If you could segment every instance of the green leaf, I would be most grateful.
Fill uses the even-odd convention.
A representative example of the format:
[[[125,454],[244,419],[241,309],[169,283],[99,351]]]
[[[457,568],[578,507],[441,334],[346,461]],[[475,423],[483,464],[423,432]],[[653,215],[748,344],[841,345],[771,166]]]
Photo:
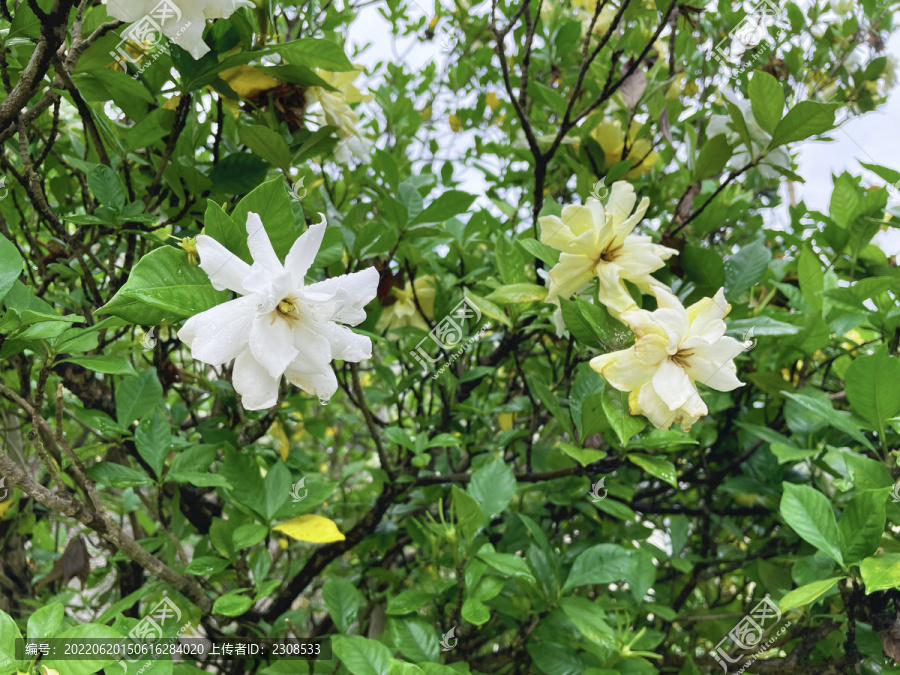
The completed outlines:
[[[680,262],[688,278],[696,284],[707,295],[712,295],[725,284],[725,266],[721,255],[716,251],[710,248],[687,244],[681,254]]]
[[[330,40],[318,38],[303,38],[279,45],[271,50],[281,54],[288,63],[305,66],[312,69],[319,68],[330,71],[343,72],[354,70],[354,66],[347,57],[339,44]]]
[[[62,602],[54,602],[38,609],[29,618],[27,624],[27,637],[30,639],[41,639],[53,637],[61,625],[65,614],[65,608]]]
[[[125,202],[125,190],[116,172],[108,166],[97,164],[87,172],[88,187],[101,204],[117,210],[124,208]]]
[[[490,608],[477,598],[469,597],[464,600],[461,612],[463,619],[475,625],[482,625],[490,620]]]
[[[415,662],[430,661],[436,661],[440,653],[438,637],[434,626],[419,617],[400,618],[392,617],[387,620],[387,631],[392,642],[405,658]]]
[[[153,481],[144,473],[130,467],[111,462],[101,462],[87,469],[88,476],[94,481],[99,484],[121,489],[131,487],[152,485]]]
[[[258,156],[277,167],[287,174],[290,170],[291,164],[291,154],[283,136],[266,126],[260,125],[239,126],[239,139]]]
[[[807,246],[802,250],[798,260],[798,277],[801,291],[804,298],[814,311],[822,311],[822,298],[818,294],[824,290],[824,272],[818,256]]]
[[[241,616],[249,610],[253,603],[252,599],[244,594],[250,589],[238,589],[227,593],[221,596],[214,602],[213,609],[213,613],[231,617]]]
[[[758,239],[751,244],[740,249],[736,254],[729,256],[725,263],[725,294],[730,299],[738,299],[742,294],[750,289],[765,273],[772,255],[762,239]]]
[[[302,231],[295,218],[284,180],[277,177],[257,187],[239,202],[231,215],[232,220],[240,227],[246,228],[248,214],[252,212],[258,215],[277,255],[283,260]]]
[[[164,318],[185,319],[223,302],[227,299],[227,292],[215,290],[204,272],[197,266],[188,264],[187,254],[184,250],[170,246],[163,246],[142,257],[134,268],[125,284],[110,301],[95,311],[95,315],[111,314],[137,325],[158,325]]]
[[[245,262],[252,264],[252,259],[247,242],[247,235],[244,223],[238,224],[230,217],[222,209],[215,201],[209,199],[204,221],[205,226],[203,232],[217,241]]]
[[[844,510],[839,524],[840,544],[844,560],[851,564],[875,553],[879,547],[885,527],[886,519],[886,501],[891,489],[866,490],[857,492]]]
[[[677,488],[677,477],[674,465],[669,461],[661,457],[635,453],[631,453],[626,456],[630,461],[658,479],[662,480]]]
[[[427,223],[441,223],[466,211],[475,199],[475,195],[457,190],[450,190],[442,194],[427,207],[412,221],[412,225]]]
[[[213,166],[208,175],[208,179],[215,188],[217,193],[242,194],[249,192],[265,180],[269,167],[266,162],[252,153],[242,152],[234,152],[226,156],[219,162]]]
[[[163,398],[163,391],[155,368],[150,368],[137,377],[126,377],[116,390],[116,402],[117,420],[121,426],[127,427],[136,419],[143,416],[155,408]]]
[[[474,498],[454,484],[451,489],[452,504],[455,511],[459,527],[468,542],[471,543],[477,533],[481,530],[484,519],[483,512],[478,503]]]
[[[697,182],[716,175],[722,171],[732,155],[732,149],[729,145],[725,134],[720,134],[708,140],[701,149],[695,164],[692,178],[692,182]]]
[[[96,355],[73,357],[60,361],[74,363],[94,372],[117,375],[124,375],[137,376],[137,373],[130,362],[123,357],[118,356]]]
[[[483,524],[487,525],[493,517],[504,511],[516,493],[516,479],[509,465],[498,458],[474,472],[466,491],[469,496],[478,504],[483,515]]]
[[[383,675],[390,670],[391,651],[384,645],[377,641],[354,635],[348,636],[342,635],[333,637],[333,652],[347,669],[351,675]]]
[[[598,544],[585,550],[576,557],[564,586],[563,590],[567,590],[584,585],[617,583],[631,573],[634,564],[631,554],[627,550],[616,544]]]
[[[860,443],[870,450],[874,450],[873,446],[861,432],[848,414],[835,410],[830,403],[815,396],[802,392],[793,393],[785,391],[783,395],[795,401],[808,410],[816,417],[826,421],[830,425],[840,430]]]
[[[832,218],[839,227],[846,229],[855,219],[860,209],[860,203],[857,185],[849,173],[845,172],[834,179],[834,186],[830,200],[829,211]]]
[[[863,559],[860,563],[860,572],[868,595],[874,592],[893,589],[900,587],[900,553],[884,553],[879,555]]]
[[[833,577],[828,579],[807,584],[791,591],[782,597],[778,604],[779,608],[782,612],[792,609],[804,606],[813,602],[830,590],[839,581],[845,577]]]
[[[506,576],[516,578],[535,583],[535,580],[529,569],[526,561],[516,555],[491,551],[488,544],[477,552],[477,557]]]
[[[322,598],[335,625],[341,633],[346,633],[350,625],[356,620],[360,606],[364,603],[364,598],[357,588],[344,578],[332,577],[325,582],[322,588]]]
[[[872,355],[858,357],[851,362],[845,373],[845,387],[847,398],[854,410],[867,421],[878,429],[880,438],[884,437],[886,421],[900,413],[900,360],[889,355],[886,344]]]
[[[622,446],[627,446],[629,440],[647,426],[647,422],[644,417],[631,415],[629,411],[628,393],[619,391],[611,386],[606,386],[601,394],[601,403],[610,425],[615,432]]]
[[[755,71],[751,80],[748,89],[753,115],[760,127],[771,135],[774,131],[781,119],[785,101],[783,90],[777,79],[768,73],[761,71]]]
[[[611,649],[615,647],[616,641],[615,632],[603,618],[604,611],[599,605],[586,598],[580,597],[564,597],[560,604],[566,615],[584,637],[594,643],[603,647]]]
[[[542,301],[547,296],[548,290],[546,287],[527,283],[518,283],[502,286],[486,296],[488,300],[499,302],[502,304],[515,304]]]
[[[12,617],[0,609],[0,670],[12,673],[17,670],[15,667],[16,662],[15,655],[15,643],[17,639],[22,639],[22,635]]]
[[[417,589],[411,589],[400,592],[398,595],[389,595],[386,614],[391,615],[402,615],[414,612],[432,602],[434,598],[430,593]]]
[[[13,286],[24,268],[24,261],[13,243],[9,241],[6,237],[0,235],[0,301],[4,298]]]
[[[844,563],[839,544],[839,533],[832,506],[826,497],[820,492],[810,487],[783,482],[784,491],[780,504],[780,512],[786,523],[803,539],[826,554],[843,567]]]
[[[528,237],[525,237],[515,240],[524,250],[551,267],[555,265],[559,259],[560,252],[546,245],[535,239]]]
[[[186,572],[193,575],[204,576],[215,574],[225,569],[229,566],[229,562],[223,558],[211,556],[201,556],[193,559],[186,569]]]
[[[137,450],[140,455],[154,471],[157,476],[161,476],[164,463],[171,448],[172,440],[171,432],[168,420],[159,409],[154,409],[152,417],[145,417],[139,422],[135,431],[135,439]]]
[[[813,136],[827,132],[834,127],[836,105],[810,101],[801,101],[789,111],[776,127],[769,147],[774,148],[784,144],[807,139]]]
[[[564,411],[556,396],[540,378],[533,376],[528,376],[527,381],[532,391],[560,424],[570,437],[574,437],[572,428],[570,418]]]

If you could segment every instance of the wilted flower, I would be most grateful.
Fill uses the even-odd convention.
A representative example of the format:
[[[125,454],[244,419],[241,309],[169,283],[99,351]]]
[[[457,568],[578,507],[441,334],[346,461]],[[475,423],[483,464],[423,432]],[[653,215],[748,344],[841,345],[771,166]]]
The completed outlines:
[[[295,386],[326,401],[337,389],[337,381],[329,363],[334,359],[356,362],[371,357],[371,340],[339,324],[355,325],[367,318],[363,307],[375,297],[379,276],[374,267],[305,286],[305,277],[321,245],[326,229],[325,218],[311,227],[292,245],[283,266],[275,253],[259,216],[250,212],[247,219],[248,245],[254,262],[251,266],[230,252],[216,240],[206,235],[198,235],[196,244],[201,266],[217,290],[229,289],[241,296],[190,318],[177,334],[190,348],[193,358],[211,365],[222,365],[234,359],[232,382],[245,408],[252,410],[268,408],[276,403],[282,374]]]
[[[316,75],[339,91],[332,91],[319,87],[309,87],[306,92],[307,105],[319,104],[324,123],[337,128],[337,135],[340,141],[335,152],[335,159],[342,163],[348,163],[352,155],[364,163],[370,162],[371,141],[362,136],[358,129],[360,119],[358,115],[348,104],[367,100],[372,96],[365,96],[352,84],[361,71],[355,70],[342,73],[335,73],[318,70]]]
[[[562,252],[558,263],[550,270],[547,302],[556,302],[557,297],[568,298],[589,284],[595,275],[599,278],[599,300],[616,312],[622,312],[636,306],[623,282],[627,280],[645,292],[658,283],[650,274],[663,267],[665,261],[678,251],[653,243],[649,236],[630,234],[643,216],[650,201],[645,197],[634,211],[636,198],[633,187],[623,180],[612,184],[608,202],[605,206],[595,198],[589,198],[584,206],[570,205],[563,208],[562,217],[548,216],[540,218],[541,242]]]
[[[609,169],[616,164],[622,161],[630,161],[633,167],[625,174],[625,178],[636,178],[651,171],[653,166],[659,161],[659,154],[652,149],[651,141],[646,138],[636,138],[641,127],[640,123],[633,123],[629,129],[628,140],[626,150],[626,136],[618,120],[600,122],[591,130],[590,135],[600,146],[604,153],[604,169]]]
[[[667,429],[675,422],[679,422],[683,431],[689,431],[694,422],[709,413],[694,383],[699,382],[719,391],[730,391],[744,384],[737,379],[733,359],[746,348],[745,344],[725,335],[726,325],[723,319],[730,309],[721,288],[713,298],[705,298],[685,309],[677,297],[665,288],[655,287],[651,290],[658,300],[658,309],[651,311],[637,309],[623,313],[620,319],[630,326],[636,336],[635,344],[630,348],[595,357],[590,363],[615,389],[629,392],[629,406],[631,415],[643,414],[658,428]]]
[[[403,288],[395,288],[392,292],[395,302],[385,308],[376,325],[376,330],[382,332],[412,326],[428,331],[429,326],[422,314],[429,319],[433,318],[434,310],[435,290],[430,276],[421,276],[416,278],[414,284],[407,282]]]
[[[750,101],[739,99],[730,92],[724,92],[725,98],[740,109],[749,133],[752,147],[748,150],[740,135],[734,128],[730,115],[712,115],[707,130],[707,136],[711,138],[725,133],[728,144],[736,149],[728,163],[729,168],[736,169],[743,167],[767,148],[773,136],[760,127],[753,114]],[[790,168],[790,155],[783,146],[769,151],[757,166],[761,175],[768,179],[777,178],[781,174],[772,167]]]
[[[156,8],[160,5],[160,0],[107,0],[107,15],[126,22],[134,22],[148,16],[154,19],[166,36],[197,59],[210,51],[202,38],[206,19],[226,18],[241,7],[254,7],[252,0],[168,0],[167,4],[176,6],[181,16],[176,16],[171,7],[163,6],[162,10]],[[151,14],[154,10],[167,12],[167,16],[155,16]]]

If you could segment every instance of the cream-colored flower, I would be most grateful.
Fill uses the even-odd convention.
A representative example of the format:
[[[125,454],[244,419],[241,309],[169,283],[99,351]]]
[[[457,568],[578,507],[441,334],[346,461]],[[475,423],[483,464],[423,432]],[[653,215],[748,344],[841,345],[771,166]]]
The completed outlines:
[[[339,91],[332,91],[319,87],[309,87],[306,91],[307,106],[318,104],[321,108],[320,115],[325,124],[336,127],[339,141],[335,151],[335,159],[341,163],[348,163],[352,155],[364,163],[369,163],[372,145],[371,141],[362,136],[358,128],[360,117],[348,104],[369,100],[373,97],[364,95],[352,84],[362,70],[358,70],[336,73],[318,70],[316,75]]]
[[[432,278],[428,276],[421,276],[416,278],[414,284],[406,283],[403,289],[396,288],[391,292],[396,301],[385,308],[376,325],[376,330],[380,332],[411,326],[427,331],[431,329],[422,314],[431,319],[434,315],[435,290],[432,285]]]
[[[646,211],[650,201],[645,197],[635,210],[636,197],[632,186],[623,180],[612,184],[607,206],[591,196],[585,205],[570,205],[563,208],[562,217],[546,216],[539,219],[541,230],[541,242],[562,252],[559,262],[550,270],[547,302],[556,302],[557,297],[568,298],[586,287],[596,275],[599,279],[599,301],[617,313],[633,308],[635,304],[623,282],[627,280],[646,292],[659,283],[652,276],[676,250],[653,243],[650,236],[630,234]]]
[[[721,289],[711,298],[705,298],[685,309],[677,297],[664,287],[654,287],[652,291],[658,301],[658,309],[651,311],[637,309],[623,313],[620,319],[630,326],[636,336],[635,345],[627,349],[598,356],[591,360],[591,366],[616,389],[629,392],[629,406],[631,415],[643,414],[656,428],[667,429],[675,422],[679,422],[683,431],[689,431],[693,423],[709,413],[695,385],[699,382],[719,391],[730,391],[744,384],[738,380],[733,359],[749,346],[725,335],[726,325],[723,319],[731,309]]]
[[[126,22],[137,22],[147,17],[161,27],[164,35],[198,59],[210,51],[202,38],[207,19],[226,18],[239,8],[256,6],[251,0],[170,0],[164,4],[157,0],[107,0],[107,15]]]

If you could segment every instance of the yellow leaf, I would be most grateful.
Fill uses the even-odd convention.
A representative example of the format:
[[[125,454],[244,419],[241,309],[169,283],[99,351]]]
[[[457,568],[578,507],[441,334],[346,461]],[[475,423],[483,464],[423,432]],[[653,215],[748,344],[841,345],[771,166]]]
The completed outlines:
[[[283,538],[278,538],[278,543],[279,547],[283,550],[285,550],[288,548],[289,544],[288,540]]]
[[[346,538],[338,529],[335,523],[329,519],[316,515],[309,514],[297,517],[278,525],[272,528],[276,531],[282,532],[295,540],[316,543],[326,543],[342,541]]]
[[[0,502],[0,519],[4,519],[3,518],[13,503],[12,499],[7,501]]]
[[[262,71],[249,65],[240,65],[221,72],[220,76],[237,94],[244,98],[249,98],[279,86],[279,82]]]
[[[287,461],[290,449],[290,444],[281,422],[277,420],[270,426],[270,433],[276,441],[276,445],[283,460],[283,461]]]
[[[454,114],[449,116],[449,124],[452,131],[456,132],[460,131],[461,127],[461,119],[456,115]]]
[[[167,100],[163,106],[164,109],[169,110],[175,111],[177,108],[181,100],[181,96],[173,96]]]
[[[490,107],[492,111],[496,110],[500,106],[501,102],[497,96],[494,92],[488,92],[485,97],[486,104]]]
[[[503,412],[498,415],[498,423],[502,431],[507,431],[512,427],[514,419],[514,414],[509,412]]]
[[[421,113],[421,117],[423,121],[430,121],[432,114],[432,106],[428,105],[422,109]]]

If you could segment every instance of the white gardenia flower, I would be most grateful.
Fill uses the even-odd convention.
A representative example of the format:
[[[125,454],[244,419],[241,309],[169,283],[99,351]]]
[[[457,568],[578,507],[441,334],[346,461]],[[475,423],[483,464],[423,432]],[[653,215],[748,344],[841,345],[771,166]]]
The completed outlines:
[[[635,210],[636,197],[632,186],[627,181],[616,181],[611,187],[609,199],[605,207],[599,200],[590,196],[585,205],[569,205],[563,208],[561,216],[546,216],[539,219],[542,243],[562,252],[558,263],[550,270],[547,302],[558,302],[557,298],[569,298],[586,287],[596,275],[599,279],[599,301],[615,312],[623,312],[636,306],[623,283],[629,281],[645,292],[659,283],[650,275],[664,266],[664,261],[676,254],[676,250],[653,243],[650,236],[630,234],[648,208],[649,199],[645,197]]]
[[[107,14],[124,22],[147,22],[146,27],[156,30],[157,26],[161,28],[164,35],[198,59],[211,50],[202,39],[206,19],[226,18],[241,7],[256,7],[252,0],[107,0]]]
[[[685,309],[677,297],[665,288],[655,286],[652,290],[658,301],[658,309],[651,311],[637,309],[623,313],[620,319],[630,326],[636,336],[635,345],[627,349],[594,357],[589,364],[615,388],[629,393],[629,408],[632,415],[643,414],[658,428],[667,429],[675,422],[679,422],[686,433],[697,419],[709,413],[697,389],[696,381],[719,391],[730,391],[744,384],[737,379],[734,358],[749,346],[725,335],[726,325],[723,319],[730,309],[721,289],[711,298],[705,298]]]
[[[750,101],[739,99],[732,93],[726,91],[724,95],[726,99],[738,107],[741,111],[749,132],[752,148],[748,150],[739,133],[734,129],[730,115],[712,115],[707,130],[707,136],[711,138],[724,133],[728,142],[735,150],[728,164],[729,169],[738,169],[743,167],[767,148],[773,136],[760,127],[753,114]],[[763,177],[769,179],[777,178],[781,175],[773,166],[790,169],[790,155],[783,146],[769,152],[756,167]]]
[[[178,332],[178,337],[190,347],[193,358],[211,365],[222,365],[234,360],[232,383],[247,410],[267,409],[276,403],[282,374],[291,383],[325,402],[336,392],[337,382],[329,363],[335,359],[357,362],[371,357],[371,340],[339,324],[355,325],[366,319],[364,308],[376,295],[379,273],[372,268],[306,285],[305,277],[321,245],[326,227],[325,216],[296,240],[282,264],[275,253],[259,216],[250,212],[247,219],[248,245],[254,262],[251,266],[233,254],[213,238],[202,234],[196,238],[201,267],[217,290],[229,289],[241,296],[190,318]]]

